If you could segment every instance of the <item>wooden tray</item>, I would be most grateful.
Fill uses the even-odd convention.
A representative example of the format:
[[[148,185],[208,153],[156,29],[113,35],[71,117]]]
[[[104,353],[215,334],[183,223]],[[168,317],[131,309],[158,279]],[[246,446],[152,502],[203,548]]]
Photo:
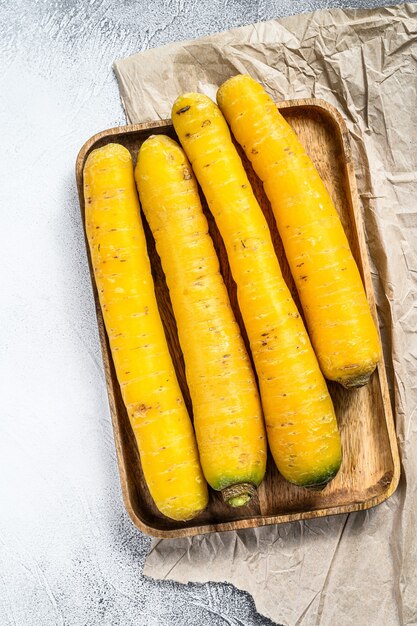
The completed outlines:
[[[336,384],[329,383],[342,436],[343,462],[337,477],[321,492],[295,487],[282,479],[269,457],[266,478],[258,490],[258,496],[246,507],[232,509],[223,503],[219,494],[211,490],[209,506],[200,516],[186,523],[173,521],[160,514],[153,503],[143,478],[139,456],[117,381],[101,312],[90,261],[96,308],[124,502],[133,523],[143,532],[158,537],[174,537],[260,526],[367,509],[385,501],[395,490],[399,481],[400,465],[384,364],[380,363],[369,384],[361,389],[348,391]],[[360,268],[372,310],[376,317],[376,312],[347,129],[341,115],[326,102],[318,100],[298,100],[278,103],[279,109],[296,131],[322,176],[338,210],[356,260]],[[119,142],[130,150],[135,161],[140,144],[150,135],[164,133],[176,139],[171,121],[159,121],[137,125],[114,128],[97,134],[87,141],[78,155],[76,173],[81,210],[84,220],[83,167],[88,153],[93,149],[111,142]],[[144,220],[157,297],[171,352],[188,409],[192,413],[182,357],[167,288],[152,236]],[[256,195],[266,215],[285,277],[298,304],[298,299],[289,271],[269,203],[264,194],[262,186],[245,157],[240,152]],[[214,222],[205,205],[210,231],[219,255],[222,273],[229,291],[232,303],[246,340],[236,298],[236,293],[223,244]]]

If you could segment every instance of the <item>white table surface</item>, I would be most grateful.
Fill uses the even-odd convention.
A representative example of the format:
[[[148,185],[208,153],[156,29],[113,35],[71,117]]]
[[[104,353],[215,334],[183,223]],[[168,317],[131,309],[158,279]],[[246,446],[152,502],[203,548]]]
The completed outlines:
[[[75,156],[86,139],[99,130],[126,123],[111,66],[114,59],[175,40],[193,38],[240,25],[329,6],[376,6],[382,2],[369,1],[319,0],[123,0],[0,0],[0,115],[1,127],[0,192],[2,217],[0,338],[1,352],[0,485],[0,626],[103,626],[181,626],[264,625],[272,622],[257,614],[251,597],[227,584],[184,585],[145,578],[141,569],[151,541],[131,524],[122,503],[108,404],[74,175]]]

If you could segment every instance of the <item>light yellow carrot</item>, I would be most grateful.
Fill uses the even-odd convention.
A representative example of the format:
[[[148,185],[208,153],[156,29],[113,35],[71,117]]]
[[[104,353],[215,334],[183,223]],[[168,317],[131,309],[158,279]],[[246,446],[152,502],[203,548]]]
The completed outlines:
[[[177,99],[173,107],[172,116],[175,129],[191,163],[226,246],[231,270],[237,286],[238,301],[249,339],[259,382],[270,447],[279,470],[286,479],[296,484],[306,486],[326,483],[338,471],[341,460],[340,439],[332,402],[302,321],[282,275],[265,218],[256,200],[240,159],[231,139],[227,125],[218,107],[206,96],[199,94],[185,94]]]
[[[219,268],[219,263],[202,209],[196,181],[185,155],[179,145],[167,136],[159,135],[147,139],[140,148],[135,174],[141,205],[154,236],[168,285],[186,368],[186,375],[193,405],[194,423],[202,467],[208,483],[215,489],[221,491],[225,501],[235,507],[246,503],[264,477],[266,462],[266,440],[259,397],[253,372],[229,299]]]
[[[192,425],[186,409],[168,348],[156,300],[135,186],[132,161],[129,151],[119,144],[109,144],[90,153],[84,167],[84,183],[86,230],[99,297],[117,376],[139,450],[144,476],[155,504],[162,513],[175,520],[187,520],[199,513],[207,505],[207,487],[201,469]]]
[[[367,383],[381,356],[379,336],[371,315],[359,272],[335,207],[317,171],[294,132],[260,84],[247,75],[238,75],[225,82],[218,91],[218,102],[237,140],[242,146],[261,180],[271,204],[290,267],[304,311],[311,339],[324,375],[348,387],[360,386]]]

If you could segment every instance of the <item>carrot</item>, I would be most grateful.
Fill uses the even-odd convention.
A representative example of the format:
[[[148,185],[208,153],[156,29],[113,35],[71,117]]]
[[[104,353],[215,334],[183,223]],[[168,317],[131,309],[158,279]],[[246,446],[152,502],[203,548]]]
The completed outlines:
[[[262,181],[273,210],[289,264],[303,307],[311,339],[324,375],[329,379],[337,381],[347,387],[361,386],[367,383],[381,356],[379,336],[371,314],[359,272],[335,207],[317,171],[294,132],[260,84],[247,75],[238,75],[225,82],[218,91],[218,102],[237,140],[241,144],[255,171]]]
[[[266,440],[259,397],[250,361],[229,301],[228,293],[219,270],[219,263],[202,209],[196,182],[186,156],[178,144],[167,136],[159,135],[148,138],[140,148],[135,174],[141,205],[154,236],[168,285],[185,363],[188,384],[193,405],[194,423],[203,471],[207,481],[214,489],[221,491],[225,501],[232,506],[246,504],[264,477],[266,462]]]
[[[227,125],[218,107],[206,96],[199,94],[185,94],[176,100],[172,113],[174,127],[191,163],[226,246],[230,267],[237,286],[238,301],[249,339],[259,382],[270,447],[279,470],[286,479],[298,485],[309,486],[325,483],[337,473],[341,460],[340,438],[332,402],[301,318],[283,278],[265,218],[256,200],[240,159],[231,139]]]
[[[205,508],[208,499],[207,488],[201,469],[192,425],[186,409],[168,348],[156,300],[144,233],[141,222],[130,153],[121,145],[109,144],[90,153],[84,168],[84,189],[86,212],[86,231],[98,293],[119,384],[139,450],[143,472],[150,492],[158,509],[165,515],[176,520],[188,520]]]

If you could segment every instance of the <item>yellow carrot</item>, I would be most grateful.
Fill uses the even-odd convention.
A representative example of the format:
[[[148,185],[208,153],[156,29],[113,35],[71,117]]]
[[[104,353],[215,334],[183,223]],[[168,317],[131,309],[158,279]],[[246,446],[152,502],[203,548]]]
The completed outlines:
[[[361,386],[367,383],[381,356],[379,336],[371,315],[359,272],[335,207],[317,171],[294,132],[260,84],[247,75],[238,75],[225,82],[218,91],[218,102],[237,140],[242,146],[261,180],[271,204],[290,267],[304,311],[311,339],[323,372],[328,379],[337,381],[347,387]]]
[[[135,174],[141,204],[155,239],[169,289],[185,363],[188,384],[193,405],[194,423],[202,468],[208,482],[214,489],[222,491],[223,499],[233,506],[240,506],[248,501],[263,478],[266,464],[266,442],[259,396],[249,358],[229,301],[228,294],[219,270],[219,263],[201,206],[197,185],[190,166],[181,147],[167,136],[159,135],[148,138],[140,148]]]
[[[199,94],[185,94],[176,100],[172,113],[174,127],[191,163],[226,246],[231,270],[237,286],[238,301],[249,339],[259,382],[270,447],[275,461],[282,475],[291,482],[305,486],[321,484],[331,479],[339,469],[341,458],[340,439],[332,402],[302,321],[282,275],[265,218],[256,200],[240,159],[231,139],[227,125],[218,107],[206,96]]]
[[[156,300],[135,186],[132,161],[129,151],[119,144],[109,144],[90,153],[84,167],[84,190],[86,211],[86,230],[95,278],[118,381],[138,446],[145,479],[157,507],[165,515],[176,520],[189,520],[206,507],[208,498],[207,487],[201,469],[192,425],[186,409],[168,348]]]

